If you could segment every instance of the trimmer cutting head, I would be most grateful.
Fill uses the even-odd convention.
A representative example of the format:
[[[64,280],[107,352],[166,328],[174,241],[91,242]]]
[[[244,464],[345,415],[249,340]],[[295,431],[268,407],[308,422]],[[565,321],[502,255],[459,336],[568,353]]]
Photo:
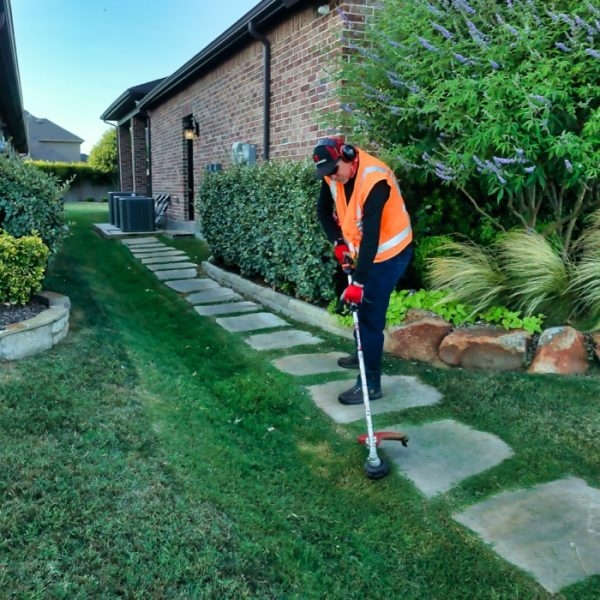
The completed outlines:
[[[380,431],[372,433],[374,434],[376,445],[378,448],[381,442],[387,440],[400,441],[402,445],[406,447],[408,443],[409,439],[408,435],[402,432],[386,431]],[[357,439],[359,443],[364,445],[368,447],[368,434],[361,434]]]

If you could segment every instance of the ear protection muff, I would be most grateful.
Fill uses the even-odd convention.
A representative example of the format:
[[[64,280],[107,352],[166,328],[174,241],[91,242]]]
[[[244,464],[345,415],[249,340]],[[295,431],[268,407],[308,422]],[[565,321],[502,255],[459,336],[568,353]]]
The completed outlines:
[[[333,158],[337,159],[341,159],[345,162],[352,162],[356,157],[356,149],[352,145],[343,143],[341,140],[337,140],[333,138],[325,138],[319,141],[318,145],[322,145],[334,149],[333,153],[330,149]]]

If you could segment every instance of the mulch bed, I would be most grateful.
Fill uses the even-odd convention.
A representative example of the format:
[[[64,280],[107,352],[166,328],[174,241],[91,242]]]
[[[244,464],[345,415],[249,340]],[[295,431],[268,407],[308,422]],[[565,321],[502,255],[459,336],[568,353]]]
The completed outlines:
[[[26,320],[35,316],[48,308],[47,305],[37,300],[31,300],[30,302],[24,305],[13,305],[6,303],[0,303],[0,330],[5,328],[8,325]]]

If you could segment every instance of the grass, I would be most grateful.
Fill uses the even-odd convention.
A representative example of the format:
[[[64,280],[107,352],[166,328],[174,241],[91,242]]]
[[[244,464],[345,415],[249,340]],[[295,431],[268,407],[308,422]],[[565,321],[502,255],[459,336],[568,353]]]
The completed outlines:
[[[91,223],[107,220],[106,206],[79,204],[67,205],[72,233],[47,278],[45,288],[70,296],[72,307],[69,336],[49,352],[14,363],[0,363],[0,588],[3,598],[44,599],[130,598],[207,599],[501,599],[598,599],[599,576],[592,577],[553,596],[455,522],[451,514],[496,493],[574,475],[600,488],[600,422],[596,376],[560,377],[439,370],[386,357],[386,372],[415,375],[445,394],[440,404],[377,417],[378,430],[398,421],[416,423],[448,417],[500,436],[516,453],[510,459],[433,499],[426,499],[408,480],[397,473],[375,483],[364,476],[365,450],[354,441],[363,424],[338,426],[315,407],[302,384],[327,381],[327,375],[299,379],[277,371],[268,360],[283,353],[254,352],[237,336],[198,316],[189,304],[161,283],[116,240],[105,240],[93,232]],[[184,248],[199,261],[208,251],[199,240],[165,238],[165,243]],[[346,350],[347,341],[319,332],[325,342],[313,351]]]

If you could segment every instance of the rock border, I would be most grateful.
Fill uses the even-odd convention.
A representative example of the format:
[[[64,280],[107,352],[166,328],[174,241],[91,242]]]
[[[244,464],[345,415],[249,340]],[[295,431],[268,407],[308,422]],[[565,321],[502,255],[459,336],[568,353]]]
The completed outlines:
[[[27,320],[7,325],[5,329],[0,330],[0,361],[8,361],[21,359],[48,350],[65,338],[68,332],[71,303],[68,297],[49,291],[41,291],[35,298],[49,307],[37,315]]]

